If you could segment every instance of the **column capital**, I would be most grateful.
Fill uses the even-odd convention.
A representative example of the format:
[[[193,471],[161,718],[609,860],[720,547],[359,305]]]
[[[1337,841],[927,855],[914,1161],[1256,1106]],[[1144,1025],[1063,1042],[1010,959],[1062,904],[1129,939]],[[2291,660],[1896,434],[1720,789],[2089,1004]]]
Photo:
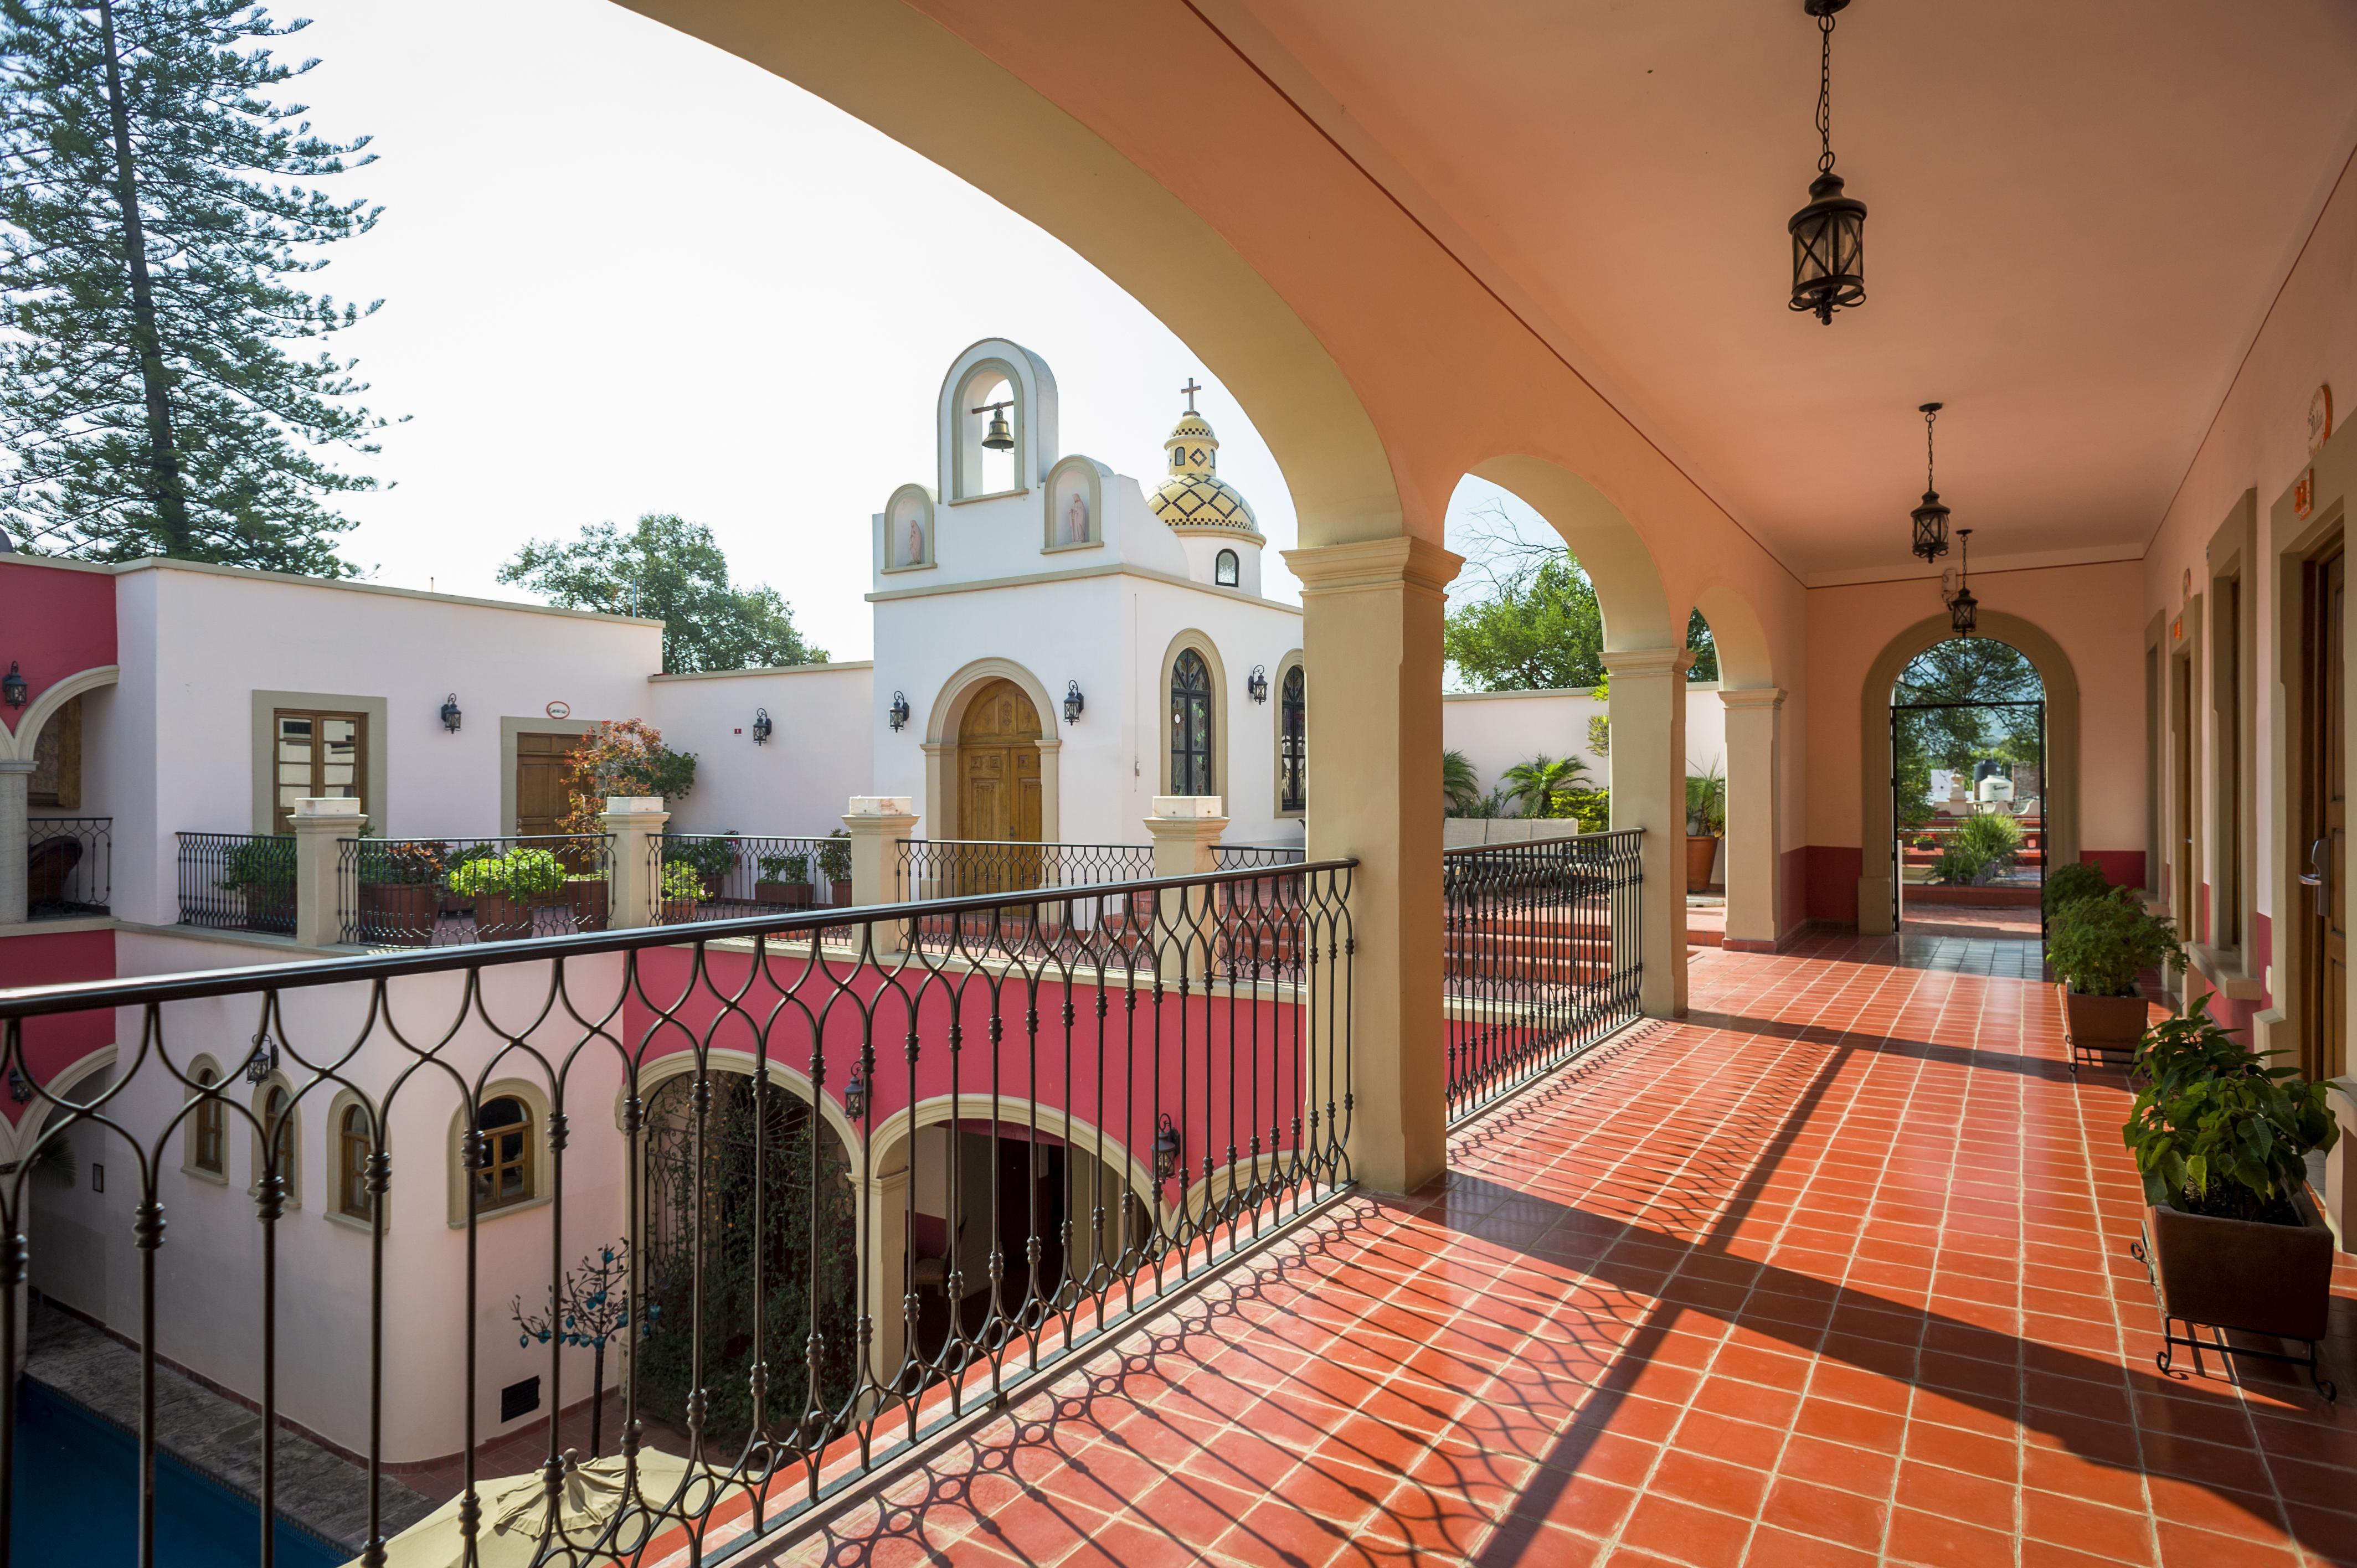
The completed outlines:
[[[1601,655],[1609,674],[1614,681],[1683,676],[1694,662],[1694,650],[1681,647],[1674,649],[1609,650]]]
[[[0,760],[0,775],[28,775],[36,769],[38,763],[32,759],[7,758]]]
[[[1782,687],[1770,686],[1730,690],[1722,689],[1720,694],[1724,706],[1730,710],[1757,709],[1774,710],[1780,708],[1788,694]]]
[[[1282,553],[1283,558],[1300,582],[1305,596],[1367,591],[1402,585],[1442,596],[1464,563],[1465,558],[1416,536],[1405,535],[1358,542],[1300,548]]]

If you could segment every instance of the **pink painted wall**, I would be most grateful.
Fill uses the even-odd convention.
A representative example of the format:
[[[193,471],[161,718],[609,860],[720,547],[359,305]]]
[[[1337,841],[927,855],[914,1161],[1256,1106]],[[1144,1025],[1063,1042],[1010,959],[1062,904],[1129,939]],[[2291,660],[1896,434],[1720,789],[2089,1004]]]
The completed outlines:
[[[0,672],[11,660],[18,664],[34,700],[49,685],[88,668],[116,663],[115,579],[112,574],[8,555],[0,557]],[[14,722],[14,714],[0,714],[0,722]]]
[[[755,982],[749,954],[710,951],[699,978],[689,949],[662,949],[642,955],[640,989],[624,1010],[625,1040],[643,1041],[643,1062],[703,1047],[754,1053],[759,1044],[754,1019],[767,1023],[770,1060],[812,1077],[813,1044],[823,1048],[825,1092],[840,1105],[844,1083],[858,1062],[863,1017],[872,1016],[876,1060],[866,1126],[877,1127],[915,1100],[998,1095],[1067,1111],[1149,1164],[1158,1113],[1168,1112],[1183,1135],[1182,1165],[1199,1177],[1205,1155],[1224,1165],[1231,1143],[1247,1159],[1255,1128],[1264,1149],[1292,1146],[1290,1131],[1303,1095],[1305,1057],[1323,1058],[1324,1041],[1308,1042],[1306,1013],[1298,1004],[1254,1002],[1109,989],[1101,1018],[1097,986],[910,972],[890,985],[875,968],[811,973],[806,963],[773,958]],[[913,1073],[904,1051],[912,1019],[920,1047]],[[1021,1126],[1026,1113],[1011,1103],[1001,1121]],[[1177,1202],[1180,1185],[1173,1180],[1162,1196]]]
[[[116,975],[115,936],[110,929],[47,933],[36,931],[0,938],[0,989],[112,979]],[[46,1084],[62,1069],[114,1040],[115,1012],[106,1009],[26,1020],[23,1026],[26,1061],[30,1077]],[[46,1110],[38,1100],[23,1106],[0,1094],[0,1112],[15,1122],[30,1110]]]

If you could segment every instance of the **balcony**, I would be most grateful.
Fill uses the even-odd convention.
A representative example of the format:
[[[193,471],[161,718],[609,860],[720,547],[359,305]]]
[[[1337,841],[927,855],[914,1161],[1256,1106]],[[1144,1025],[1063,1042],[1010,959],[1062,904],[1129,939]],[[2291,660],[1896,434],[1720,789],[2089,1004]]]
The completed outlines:
[[[108,914],[112,880],[112,818],[98,817],[42,817],[29,819],[27,835],[27,915],[30,919],[70,918]]]

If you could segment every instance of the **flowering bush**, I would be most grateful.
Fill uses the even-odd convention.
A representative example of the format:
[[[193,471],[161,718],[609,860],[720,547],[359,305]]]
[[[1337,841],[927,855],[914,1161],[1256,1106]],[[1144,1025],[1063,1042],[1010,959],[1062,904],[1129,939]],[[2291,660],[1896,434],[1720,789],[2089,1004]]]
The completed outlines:
[[[612,796],[657,796],[668,802],[685,798],[693,789],[696,761],[694,754],[676,752],[662,744],[660,731],[640,720],[604,721],[567,756],[576,780],[570,809],[558,825],[565,832],[589,835],[602,832],[605,801]]]

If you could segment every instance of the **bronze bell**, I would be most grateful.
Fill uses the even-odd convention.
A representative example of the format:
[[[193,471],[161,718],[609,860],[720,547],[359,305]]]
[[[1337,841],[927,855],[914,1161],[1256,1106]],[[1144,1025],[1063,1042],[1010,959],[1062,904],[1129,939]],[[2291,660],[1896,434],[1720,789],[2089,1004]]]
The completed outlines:
[[[987,431],[981,444],[986,449],[996,451],[1009,451],[1015,446],[1010,427],[1004,412],[1010,404],[1004,402],[975,408],[972,412],[977,413],[989,413],[992,416]]]

